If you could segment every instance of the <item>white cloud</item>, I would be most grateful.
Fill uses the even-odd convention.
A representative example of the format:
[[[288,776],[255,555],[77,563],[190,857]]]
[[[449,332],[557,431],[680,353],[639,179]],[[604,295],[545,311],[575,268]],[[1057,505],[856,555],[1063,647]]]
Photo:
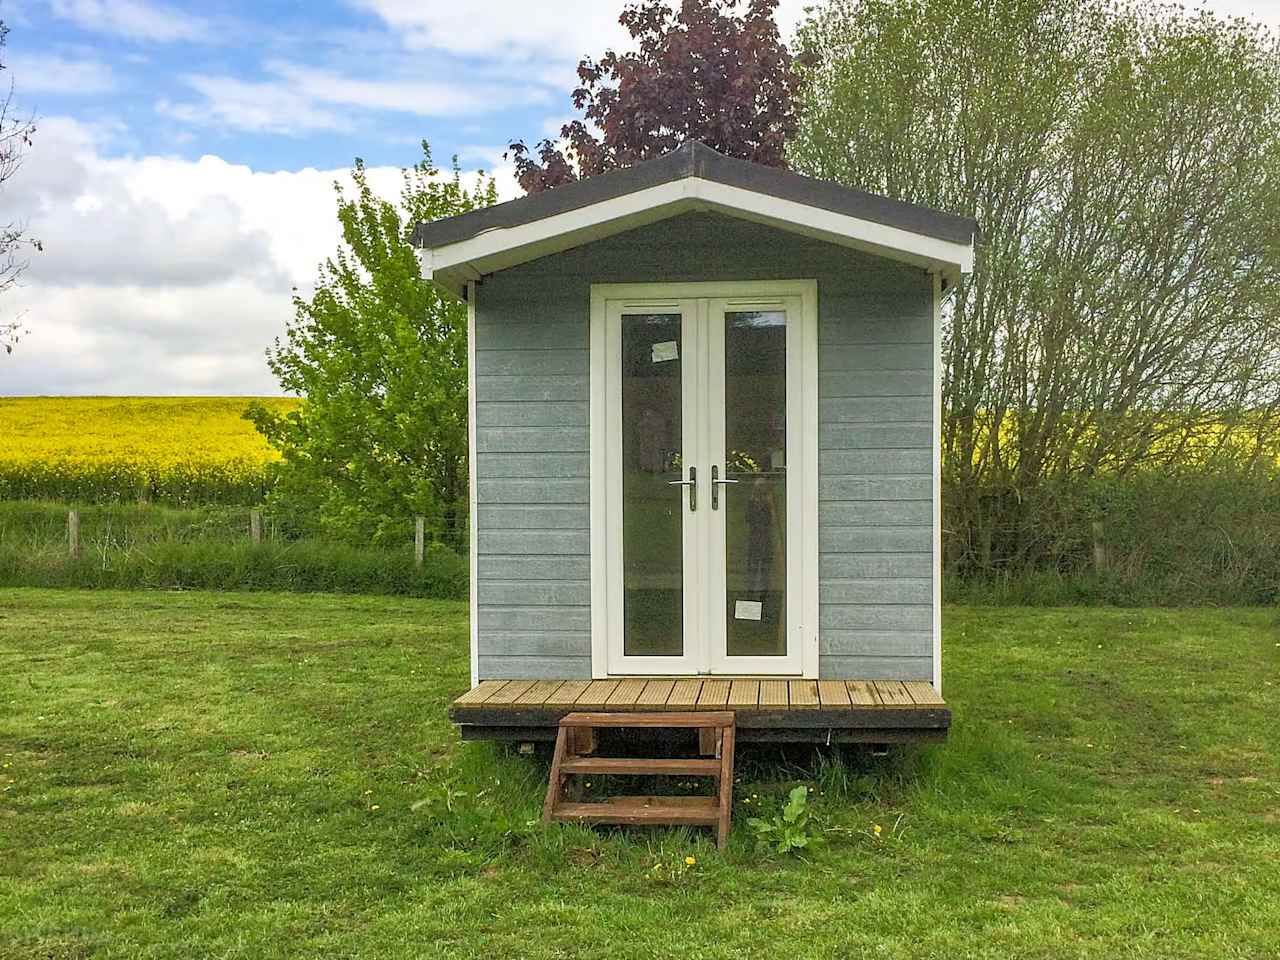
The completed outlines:
[[[201,17],[145,0],[50,0],[51,11],[57,16],[70,21],[84,29],[120,36],[134,40],[165,42],[203,39],[208,31],[208,23]]]
[[[95,59],[71,59],[57,55],[49,54],[16,53],[7,59],[6,68],[12,70],[15,81],[24,97],[36,93],[87,95],[102,93],[113,89],[115,85],[114,75],[108,65]]]
[[[292,316],[291,287],[310,290],[318,265],[338,248],[338,228],[334,211],[333,181],[350,184],[347,170],[256,171],[209,155],[194,161],[171,157],[104,157],[99,131],[65,118],[49,118],[8,198],[47,250],[33,256],[21,288],[9,292],[1,305],[4,320],[19,312],[29,332],[10,357],[0,356],[0,393],[234,394],[279,392],[264,360],[264,351]],[[382,196],[395,197],[401,185],[398,168],[371,168],[370,183]],[[515,194],[509,170],[501,171],[504,195]]]
[[[183,80],[204,98],[200,103],[174,102],[164,98],[157,103],[157,111],[194,125],[211,124],[258,132],[299,134],[321,130],[345,130],[355,125],[352,117],[365,110],[394,111],[420,116],[460,116],[549,99],[546,91],[529,85],[496,84],[474,79],[458,83],[412,78],[366,79],[283,61],[271,61],[264,66],[274,80],[248,81],[228,76],[189,75]]]

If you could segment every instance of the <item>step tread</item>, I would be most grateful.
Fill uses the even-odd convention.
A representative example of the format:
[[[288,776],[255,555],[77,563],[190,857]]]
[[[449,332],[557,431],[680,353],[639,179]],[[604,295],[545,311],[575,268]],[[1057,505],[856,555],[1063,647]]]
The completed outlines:
[[[690,824],[716,824],[720,813],[718,799],[711,797],[621,796],[609,798],[601,802],[560,802],[551,812],[551,819],[562,821],[587,821],[618,824],[651,823]]]
[[[666,758],[624,758],[579,757],[563,761],[561,772],[579,774],[587,773],[600,774],[635,775],[718,776],[721,772],[721,761],[716,759]]]
[[[734,714],[730,712],[706,712],[662,713],[576,712],[567,715],[560,720],[560,726],[577,727],[625,727],[688,728],[726,727],[734,725]]]

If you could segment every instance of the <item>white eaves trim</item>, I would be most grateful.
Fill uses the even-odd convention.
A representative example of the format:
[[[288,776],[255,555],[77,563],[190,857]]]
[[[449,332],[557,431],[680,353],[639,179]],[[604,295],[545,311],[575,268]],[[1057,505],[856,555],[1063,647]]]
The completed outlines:
[[[417,251],[424,276],[460,296],[467,282],[509,267],[690,211],[719,212],[936,271],[954,281],[962,274],[973,271],[973,244],[953,242],[698,177],[687,177],[517,226],[493,229],[457,243]]]

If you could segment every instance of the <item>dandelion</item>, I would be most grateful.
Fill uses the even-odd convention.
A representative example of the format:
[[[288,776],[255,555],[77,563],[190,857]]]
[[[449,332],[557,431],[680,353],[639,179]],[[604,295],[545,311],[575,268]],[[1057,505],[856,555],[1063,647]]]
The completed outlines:
[[[378,804],[374,804],[370,807],[371,811],[376,811],[380,809],[380,807]]]
[[[692,856],[686,856],[684,863],[688,866],[694,866],[696,863],[696,859]]]
[[[873,832],[876,838],[880,838],[882,831],[882,827],[878,824],[873,824]]]

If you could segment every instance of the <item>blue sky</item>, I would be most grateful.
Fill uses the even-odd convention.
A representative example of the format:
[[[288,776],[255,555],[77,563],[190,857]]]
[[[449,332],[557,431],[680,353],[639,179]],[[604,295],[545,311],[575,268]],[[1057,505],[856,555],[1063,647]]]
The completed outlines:
[[[346,0],[342,2],[178,2],[174,0],[0,0],[0,16],[11,29],[4,57],[18,104],[40,118],[35,144],[26,163],[0,197],[0,220],[19,219],[46,247],[32,259],[21,286],[0,300],[0,323],[18,318],[28,330],[11,357],[0,356],[0,394],[273,394],[279,391],[264,362],[264,349],[285,330],[293,288],[308,293],[320,262],[337,248],[333,184],[345,182],[353,156],[365,158],[375,187],[390,197],[398,190],[398,168],[418,160],[418,142],[426,137],[441,165],[457,154],[464,171],[493,170],[505,198],[518,193],[501,155],[510,138],[541,139],[574,114],[569,100],[577,59],[628,43],[616,20],[623,0]],[[1280,25],[1280,0],[1208,0],[1219,13],[1252,15]],[[810,0],[781,0],[777,19],[788,37]]]

